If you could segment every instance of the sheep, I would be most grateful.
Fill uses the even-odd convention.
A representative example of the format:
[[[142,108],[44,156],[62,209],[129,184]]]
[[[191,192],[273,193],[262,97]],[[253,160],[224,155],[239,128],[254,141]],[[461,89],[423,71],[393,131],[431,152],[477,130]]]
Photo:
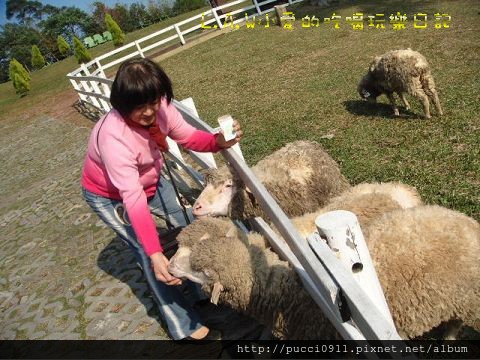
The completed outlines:
[[[372,102],[376,102],[376,98],[382,94],[386,94],[389,99],[394,111],[394,115],[399,116],[399,111],[395,104],[394,91],[398,94],[403,102],[407,110],[411,108],[405,97],[406,92],[416,97],[422,102],[425,116],[427,119],[431,118],[429,100],[429,96],[434,103],[437,111],[439,115],[443,115],[443,113],[435,86],[434,80],[429,66],[425,57],[418,52],[409,49],[396,50],[390,51],[380,56],[377,56],[370,65],[368,73],[361,80],[357,89],[361,97]]]
[[[391,211],[372,221],[364,230],[365,238],[397,329],[404,339],[417,338],[443,323],[453,320],[480,332],[480,225],[474,220],[461,213],[434,205],[422,205],[416,207]],[[321,339],[334,338],[338,335],[302,287],[299,279],[291,268],[264,245],[265,240],[258,234],[244,234],[238,230],[232,230],[232,222],[224,219],[205,218],[194,222],[183,230],[178,237],[180,246],[176,255],[170,260],[169,271],[175,276],[186,277],[201,284],[207,294],[223,285],[221,300],[237,310],[248,313],[274,329],[274,333],[282,339]]]
[[[367,226],[373,220],[387,212],[398,209],[404,209],[421,205],[422,201],[420,196],[415,188],[408,185],[397,182],[389,182],[387,183],[365,183],[359,184],[345,191],[340,195],[331,199],[327,205],[314,212],[309,213],[291,219],[292,222],[302,236],[306,237],[316,231],[315,219],[320,215],[330,211],[339,210],[345,210],[353,212],[356,216],[362,229]]]
[[[464,214],[435,205],[429,205],[394,211],[385,214],[368,225],[364,231],[365,239],[382,286],[396,326],[406,336],[411,338],[420,336],[443,322],[453,320],[460,324],[465,324],[480,332],[480,226],[478,222]]]
[[[205,292],[214,298],[216,289],[221,288],[221,302],[258,320],[271,329],[274,336],[280,339],[301,339],[308,340],[330,338],[337,338],[336,331],[303,287],[297,275],[286,262],[279,259],[277,254],[264,246],[265,242],[263,237],[255,233],[246,234],[236,229],[230,219],[206,217],[195,221],[181,231],[178,237],[179,249],[170,261],[169,270],[174,276],[186,278],[201,284]]]
[[[257,163],[252,170],[276,200],[288,216],[297,216],[324,205],[329,198],[339,194],[350,187],[349,183],[341,173],[338,165],[322,148],[318,143],[307,141],[295,141],[278,150]],[[232,169],[228,167],[223,167],[217,170],[211,169],[206,175],[207,185],[197,199],[193,207],[193,213],[196,217],[207,216],[229,216],[234,219],[244,220],[257,216],[265,217],[264,212],[256,202],[254,197]]]

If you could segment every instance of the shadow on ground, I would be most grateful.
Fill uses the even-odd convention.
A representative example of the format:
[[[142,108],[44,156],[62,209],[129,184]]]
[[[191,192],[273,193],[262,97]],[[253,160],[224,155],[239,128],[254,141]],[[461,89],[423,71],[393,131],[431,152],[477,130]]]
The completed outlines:
[[[95,123],[100,119],[100,117],[104,115],[104,112],[101,111],[97,108],[87,102],[81,100],[77,100],[73,105],[73,108],[77,110],[78,112],[89,120]]]
[[[390,104],[380,103],[370,103],[366,101],[360,100],[348,100],[343,102],[345,109],[349,112],[354,115],[361,116],[371,116],[387,118],[392,119],[417,119],[420,117],[415,113],[410,110],[407,110],[403,107],[399,107],[400,116],[394,116],[392,107]]]

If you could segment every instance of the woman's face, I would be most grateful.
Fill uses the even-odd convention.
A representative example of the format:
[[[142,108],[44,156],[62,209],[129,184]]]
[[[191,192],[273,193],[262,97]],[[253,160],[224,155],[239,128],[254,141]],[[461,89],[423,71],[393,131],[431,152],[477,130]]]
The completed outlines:
[[[153,124],[156,120],[157,113],[159,109],[160,105],[160,100],[150,103],[138,106],[131,112],[130,116],[130,120],[140,125],[144,126],[148,126]]]

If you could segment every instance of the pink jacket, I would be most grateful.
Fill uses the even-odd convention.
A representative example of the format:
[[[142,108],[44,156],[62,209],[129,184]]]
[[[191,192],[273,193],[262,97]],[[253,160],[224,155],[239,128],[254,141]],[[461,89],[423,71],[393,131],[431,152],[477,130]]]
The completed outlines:
[[[112,109],[109,113],[102,117],[94,127],[90,137],[82,174],[81,184],[87,190],[101,196],[118,200],[122,200],[134,230],[147,255],[162,251],[154,220],[149,210],[147,199],[155,194],[157,184],[163,164],[161,153],[156,143],[150,137],[147,129],[139,127],[129,127],[118,112]],[[221,150],[216,144],[216,136],[212,134],[197,129],[186,123],[182,116],[172,104],[167,104],[166,99],[162,99],[157,118],[158,125],[162,132],[186,148],[197,151],[214,152]]]

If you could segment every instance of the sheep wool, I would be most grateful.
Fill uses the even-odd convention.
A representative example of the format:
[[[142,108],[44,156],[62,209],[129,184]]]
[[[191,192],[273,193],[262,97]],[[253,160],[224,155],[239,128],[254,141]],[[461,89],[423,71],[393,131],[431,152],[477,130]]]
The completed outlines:
[[[309,141],[295,141],[278,150],[257,163],[252,170],[288,216],[297,216],[313,210],[325,204],[331,197],[339,194],[350,187],[349,183],[341,173],[338,165],[323,149],[320,144]],[[194,214],[199,216],[198,209],[214,208],[213,204],[218,203],[224,198],[223,186],[226,182],[231,181],[235,190],[225,213],[217,215],[228,215],[232,218],[242,220],[258,216],[267,217],[255,199],[245,187],[243,183],[231,168],[225,166],[217,171],[211,171],[207,178],[207,186],[197,200],[194,206]],[[201,215],[215,215],[207,211]]]
[[[396,182],[388,183],[363,183],[346,190],[340,195],[331,199],[327,205],[314,212],[305,214],[301,216],[290,219],[301,235],[305,237],[316,231],[315,221],[318,216],[330,211],[341,210],[345,210],[353,212],[357,217],[361,228],[364,229],[371,222],[385,213],[395,210],[408,208],[421,205],[422,201],[420,196],[414,187],[404,184]]]
[[[194,222],[182,230],[178,238],[180,247],[191,244],[190,266],[194,271],[207,273],[210,280],[202,286],[207,293],[211,293],[213,283],[219,282],[224,286],[219,300],[238,311],[249,314],[273,329],[274,335],[281,339],[314,339],[337,338],[337,332],[304,288],[297,275],[286,262],[279,259],[277,254],[265,247],[264,237],[254,233],[247,234],[239,232],[231,236],[232,222],[225,218],[213,218],[209,217]],[[201,233],[202,240],[192,242],[191,237],[197,237]],[[193,227],[201,227],[200,233],[195,228],[192,232]]]
[[[432,100],[439,115],[443,115],[443,111],[437,93],[434,80],[428,63],[425,57],[421,53],[409,49],[396,50],[390,51],[380,56],[377,56],[370,65],[368,73],[362,78],[358,86],[358,91],[361,97],[367,100],[376,101],[375,98],[382,94],[386,94],[390,101],[393,107],[395,116],[400,114],[395,104],[394,91],[400,96],[407,110],[411,108],[405,97],[405,92],[418,98],[421,102],[423,106],[425,117],[430,118],[431,116],[430,111],[429,98]]]
[[[368,247],[399,334],[405,339],[417,338],[437,327],[441,329],[453,320],[461,325],[467,325],[480,332],[480,224],[462,213],[437,206],[421,206],[399,209],[384,214],[371,221],[364,229]],[[303,287],[300,280],[292,268],[265,245],[265,239],[257,234],[247,234],[232,230],[233,224],[229,219],[207,218],[196,221],[182,230],[178,238],[181,247],[190,246],[188,266],[196,272],[204,274],[203,289],[210,294],[213,283],[222,283],[223,289],[220,300],[235,309],[248,314],[274,329],[274,333],[281,339],[335,339],[338,334]],[[176,270],[173,266],[170,270],[175,276]],[[175,255],[170,264],[175,265]]]
[[[377,219],[364,229],[367,243],[397,329],[406,337],[411,338],[419,336],[448,320],[458,320],[480,332],[480,224],[464,214],[438,206],[421,206],[413,208],[390,212]]]

